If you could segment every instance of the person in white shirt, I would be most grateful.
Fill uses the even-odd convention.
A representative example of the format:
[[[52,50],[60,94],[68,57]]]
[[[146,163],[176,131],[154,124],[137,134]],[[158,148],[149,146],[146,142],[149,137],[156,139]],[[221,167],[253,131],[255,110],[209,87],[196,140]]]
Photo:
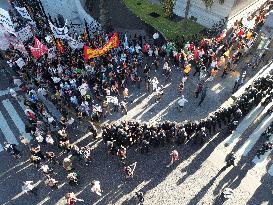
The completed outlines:
[[[54,83],[56,84],[60,82],[61,80],[61,78],[57,77],[51,77]]]
[[[35,186],[33,185],[33,181],[25,181],[23,186],[22,187],[22,192],[28,194],[30,192],[36,195],[37,195],[37,193],[35,189]]]
[[[76,96],[77,95],[74,95],[70,97],[70,99],[71,103],[75,105],[76,106],[78,106],[78,100]]]
[[[138,55],[141,49],[141,48],[138,43],[135,47],[135,50]]]
[[[13,98],[14,97],[16,100],[17,98],[17,94],[15,90],[11,88],[9,88],[9,92]]]
[[[103,194],[101,193],[102,191],[101,192],[100,182],[95,180],[93,182],[92,180],[91,186],[92,184],[91,191],[93,192],[100,196]]]
[[[178,104],[179,106],[178,108],[181,112],[186,102],[188,102],[187,98],[186,100],[183,94],[182,97],[178,100]]]
[[[37,91],[39,97],[40,96],[46,96],[47,94],[47,92],[45,88],[43,87],[39,87]]]
[[[150,57],[152,57],[153,53],[153,49],[150,47],[148,51],[149,58]]]
[[[14,75],[13,78],[13,82],[15,86],[19,88],[22,83],[22,82],[18,77],[17,79]]]
[[[152,83],[152,87],[153,91],[156,91],[157,89],[157,87],[159,83],[158,79],[155,77],[154,77],[151,82]]]

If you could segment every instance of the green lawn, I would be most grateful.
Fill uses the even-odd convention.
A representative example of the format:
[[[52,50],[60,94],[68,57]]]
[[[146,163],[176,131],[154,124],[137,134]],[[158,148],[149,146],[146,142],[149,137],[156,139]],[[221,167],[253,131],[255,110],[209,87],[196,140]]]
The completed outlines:
[[[191,21],[183,21],[175,22],[170,20],[164,16],[164,12],[162,6],[154,4],[153,4],[148,0],[123,0],[123,1],[128,8],[135,14],[140,17],[143,21],[151,25],[163,34],[165,38],[172,41],[172,40],[176,40],[177,36],[179,36],[179,37],[183,35],[186,37],[190,35],[190,36],[194,34],[199,32],[203,27],[200,25]],[[157,18],[152,17],[149,15],[151,12],[155,12],[161,15]],[[142,3],[138,6],[137,3]]]

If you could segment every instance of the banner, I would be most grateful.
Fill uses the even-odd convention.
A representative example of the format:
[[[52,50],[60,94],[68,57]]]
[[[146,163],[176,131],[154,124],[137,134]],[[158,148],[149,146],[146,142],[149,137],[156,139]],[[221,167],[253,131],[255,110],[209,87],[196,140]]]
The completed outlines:
[[[124,35],[124,48],[127,49],[129,48],[128,38],[127,37],[126,32]]]
[[[16,49],[21,52],[25,54],[28,54],[22,42],[15,37],[16,36],[12,36],[7,32],[2,32],[4,33],[0,33],[0,40],[1,38],[0,45],[0,49],[2,50],[6,50],[11,46],[9,45],[13,45],[15,49]]]
[[[8,11],[4,10],[5,9],[0,8],[0,23],[4,28],[4,30],[8,31],[8,32],[13,34],[16,35],[13,22],[12,22]]]
[[[24,42],[29,40],[29,39],[33,37],[33,33],[30,25],[27,25],[27,26],[23,28],[17,32],[17,37],[20,41]]]
[[[48,48],[44,45],[35,37],[34,36],[35,42],[35,43],[34,47],[30,46],[29,47],[34,58],[38,58],[47,53],[48,52]]]
[[[69,45],[73,50],[78,49],[82,49],[84,45],[84,43],[82,41],[73,39],[72,37],[68,37],[67,40]]]
[[[110,39],[103,47],[97,49],[93,49],[87,46],[84,46],[84,56],[85,60],[87,60],[91,58],[95,58],[104,54],[113,48],[117,48],[119,45],[118,33],[116,32]]]
[[[24,18],[32,21],[32,19],[27,10],[25,7],[20,7],[22,8],[18,7],[15,7],[19,14]]]
[[[4,33],[0,33],[0,40],[1,38],[0,43],[0,50],[5,50],[9,49],[10,44],[9,40],[7,36],[8,36],[8,33],[6,32],[2,32]]]
[[[26,65],[24,60],[21,58],[20,58],[14,62],[16,62],[16,63],[19,67],[21,69]]]
[[[63,28],[59,28],[55,26],[49,21],[49,24],[53,33],[55,37],[55,38],[66,39],[68,36],[67,19]]]
[[[56,57],[56,52],[55,54],[56,48],[55,47],[51,47],[53,48],[48,49],[48,58],[51,59]]]
[[[24,54],[28,54],[27,49],[26,51],[25,47],[23,43],[18,41],[18,42],[15,43],[15,42],[10,43],[14,46],[15,50],[16,49],[22,53]]]

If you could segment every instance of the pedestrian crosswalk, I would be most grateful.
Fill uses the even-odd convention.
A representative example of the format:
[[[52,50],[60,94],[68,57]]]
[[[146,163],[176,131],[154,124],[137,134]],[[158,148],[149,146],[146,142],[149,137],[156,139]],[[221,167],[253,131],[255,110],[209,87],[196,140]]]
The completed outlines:
[[[24,136],[28,138],[30,141],[31,139],[31,138],[30,134],[26,133],[25,132],[25,124],[20,117],[16,111],[15,113],[15,109],[11,102],[9,100],[5,100],[1,102],[3,103],[3,105],[7,111],[8,111],[9,115],[13,121],[17,126],[17,129],[18,127],[20,134],[25,133]]]
[[[7,142],[18,145],[19,143],[19,137],[20,135],[24,135],[26,137],[30,140],[31,140],[31,138],[30,134],[26,133],[25,130],[25,122],[24,122],[26,119],[23,113],[24,113],[24,107],[23,102],[18,101],[8,96],[9,97],[3,98],[1,98],[0,103],[0,152],[4,151],[3,150],[4,144],[2,143]]]

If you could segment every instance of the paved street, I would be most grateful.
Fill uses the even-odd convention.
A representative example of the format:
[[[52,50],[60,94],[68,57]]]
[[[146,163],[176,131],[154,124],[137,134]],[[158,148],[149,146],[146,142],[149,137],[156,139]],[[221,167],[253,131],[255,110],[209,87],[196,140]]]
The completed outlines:
[[[259,136],[273,120],[273,117],[263,115],[273,102],[263,109],[259,106],[253,109],[241,123],[236,131],[231,135],[227,136],[226,129],[222,130],[202,147],[189,143],[177,148],[181,156],[179,163],[171,168],[165,167],[169,160],[169,154],[173,147],[169,147],[154,149],[146,156],[141,155],[138,151],[130,150],[127,156],[130,162],[138,162],[135,174],[135,178],[131,181],[126,181],[121,167],[116,158],[108,155],[104,146],[100,141],[90,141],[84,127],[80,127],[81,133],[76,126],[72,128],[69,137],[80,145],[90,144],[92,148],[92,164],[87,168],[83,162],[74,162],[75,168],[80,174],[80,184],[76,187],[68,186],[62,166],[55,165],[56,179],[61,181],[61,187],[55,192],[44,186],[42,173],[35,168],[28,160],[29,154],[24,146],[20,145],[20,149],[23,150],[23,158],[14,160],[4,152],[0,152],[0,158],[4,163],[0,167],[0,204],[40,204],[53,204],[64,205],[64,194],[70,191],[77,193],[78,197],[87,200],[82,204],[135,204],[132,198],[135,192],[141,189],[145,194],[145,204],[219,204],[217,197],[222,187],[232,187],[235,191],[235,198],[225,204],[246,204],[250,205],[263,204],[270,204],[272,200],[273,167],[272,162],[272,150],[258,160],[255,156],[256,150],[262,145],[263,141]],[[22,107],[22,103],[18,102],[2,90],[0,110],[1,129],[0,142],[8,141],[18,143],[18,135],[24,134],[23,125],[25,118]],[[21,195],[21,185],[24,180],[32,180],[38,184],[38,196]],[[131,105],[132,110],[128,112],[127,118],[137,116],[137,112],[143,113],[143,104],[154,105],[145,98]],[[235,151],[238,161],[238,166],[224,170],[220,169],[225,165],[224,161],[226,156],[231,150]],[[192,112],[188,111],[197,105],[190,103],[183,113],[177,113],[168,110],[165,120],[169,116],[172,120],[192,116]],[[90,190],[90,182],[95,179],[101,181],[103,192],[102,198],[95,196]],[[162,100],[161,104],[153,106],[160,106],[159,112],[152,113],[143,120],[160,117],[162,113],[160,109],[167,107],[174,98]],[[215,102],[212,95],[200,109],[201,111],[205,106],[214,103],[214,108],[223,102],[225,98]],[[208,106],[196,119],[203,116],[208,110],[213,108]],[[59,157],[60,162],[64,157],[61,153]],[[211,95],[218,94],[211,90]],[[110,116],[118,119],[118,116]],[[56,152],[57,148],[51,148]]]
[[[5,72],[0,74],[0,162],[0,205],[66,205],[65,194],[72,191],[85,202],[77,202],[76,205],[133,205],[137,204],[133,197],[138,190],[144,192],[145,205],[220,205],[219,195],[222,189],[228,187],[235,191],[234,198],[226,201],[224,205],[273,205],[273,170],[272,149],[257,159],[256,154],[266,140],[260,136],[273,121],[273,115],[266,115],[267,111],[273,107],[273,101],[263,108],[260,104],[249,112],[233,133],[229,134],[226,128],[218,129],[216,134],[209,139],[204,145],[197,145],[190,141],[182,146],[172,145],[152,149],[146,156],[134,147],[128,150],[127,156],[128,164],[137,162],[133,180],[126,180],[123,169],[117,157],[108,154],[105,145],[100,137],[96,140],[91,139],[90,134],[87,130],[88,120],[77,122],[68,127],[68,137],[72,143],[81,146],[90,145],[92,152],[90,165],[86,166],[83,161],[73,160],[73,166],[79,175],[79,185],[75,186],[68,185],[67,175],[62,165],[52,165],[54,169],[54,178],[60,182],[58,190],[53,190],[44,185],[45,175],[30,163],[28,149],[19,142],[19,136],[23,135],[30,139],[30,135],[25,132],[26,117],[24,113],[24,106],[20,94],[18,99],[13,98],[9,93],[8,88],[14,88],[11,76],[16,74],[11,71],[9,73]],[[171,81],[165,83],[165,77],[162,73],[162,61],[160,68],[156,73],[152,68],[151,77],[156,76],[165,89],[161,100],[157,104],[153,93],[147,93],[142,82],[140,89],[130,84],[126,84],[129,90],[129,108],[127,116],[117,112],[103,119],[101,123],[132,119],[152,123],[167,120],[179,122],[186,120],[197,120],[202,119],[222,105],[225,105],[233,101],[231,97],[236,78],[252,56],[247,56],[239,62],[237,72],[230,72],[225,78],[221,78],[221,72],[213,81],[205,83],[208,89],[206,98],[200,107],[197,106],[201,98],[195,98],[195,91],[198,80],[198,76],[193,76],[194,68],[186,82],[182,94],[178,92],[178,86],[183,72],[176,67],[172,67]],[[238,92],[233,95],[234,98],[238,97],[244,88],[253,82],[252,76],[258,77],[273,70],[273,64],[264,67],[263,62],[258,70],[248,70],[244,84]],[[16,160],[3,151],[4,141],[17,144],[22,154],[22,158]],[[23,194],[21,187],[24,181],[33,181],[37,186],[38,196]],[[57,159],[61,163],[66,155],[60,147],[41,144],[42,152],[53,151],[58,154]],[[236,166],[224,169],[226,155],[232,151],[236,154]],[[170,153],[173,149],[177,149],[180,155],[179,162],[170,167],[166,167],[170,159]],[[93,179],[101,181],[102,197],[98,196],[90,190]],[[44,99],[45,104],[52,115],[59,120],[60,114],[52,103]],[[183,93],[188,102],[180,113],[177,109],[177,102]],[[64,12],[66,18],[74,8],[72,3]],[[44,0],[45,7],[52,7],[52,1]],[[65,6],[61,4],[53,10],[57,13]],[[129,29],[132,25],[125,23],[124,29]],[[71,17],[78,21],[74,11]],[[67,5],[68,0],[61,1]],[[138,30],[143,31],[141,24]],[[273,140],[272,134],[269,139]],[[130,20],[124,18],[125,22]]]

